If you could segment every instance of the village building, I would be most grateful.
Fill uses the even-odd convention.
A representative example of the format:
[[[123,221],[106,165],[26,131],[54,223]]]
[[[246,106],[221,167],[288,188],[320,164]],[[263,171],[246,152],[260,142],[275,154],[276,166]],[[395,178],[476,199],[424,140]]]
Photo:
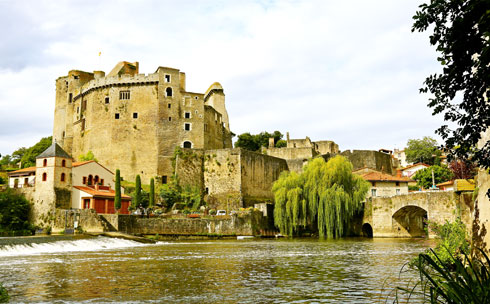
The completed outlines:
[[[456,180],[452,180],[445,182],[437,184],[436,186],[439,190],[448,191],[453,191],[457,192],[466,191],[474,191],[475,189],[475,181],[472,179],[454,179]]]
[[[367,197],[390,197],[394,196],[407,194],[409,193],[408,188],[409,183],[414,181],[406,177],[402,177],[399,170],[397,176],[391,175],[368,168],[363,168],[352,172],[358,175],[367,181],[370,182],[371,186],[368,192]]]
[[[402,176],[410,178],[414,176],[417,171],[430,167],[429,165],[422,163],[418,163],[407,166],[401,169],[402,173]]]
[[[94,209],[99,213],[115,213],[114,204],[115,192],[112,188],[114,184],[114,175],[111,171],[95,161],[72,162],[72,157],[61,148],[57,143],[54,143],[36,158],[36,166],[18,170],[9,173],[9,187],[14,188],[19,188],[33,204],[33,218],[36,223],[48,213],[54,213],[55,208],[74,209]],[[122,206],[119,212],[123,214],[128,214],[128,209],[131,197],[122,194]]]

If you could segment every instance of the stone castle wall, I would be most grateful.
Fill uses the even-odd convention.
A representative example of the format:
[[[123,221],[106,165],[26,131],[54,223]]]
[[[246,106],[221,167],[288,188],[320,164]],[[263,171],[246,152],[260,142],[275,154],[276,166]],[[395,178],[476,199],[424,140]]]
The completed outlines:
[[[376,151],[368,150],[353,150],[355,151],[346,150],[339,154],[348,158],[353,165],[353,171],[366,167],[371,168],[389,174],[394,175],[395,173],[392,164],[391,155],[384,153]]]

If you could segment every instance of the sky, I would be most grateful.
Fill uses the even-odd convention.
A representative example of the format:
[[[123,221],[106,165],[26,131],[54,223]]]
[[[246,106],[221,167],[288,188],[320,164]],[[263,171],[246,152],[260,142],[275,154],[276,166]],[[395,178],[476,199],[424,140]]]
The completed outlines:
[[[427,106],[429,95],[418,93],[426,77],[440,71],[435,50],[429,43],[429,33],[411,33],[412,17],[422,0],[279,1],[268,0],[186,1],[90,1],[12,1],[0,0],[0,25],[2,36],[0,46],[0,155],[9,154],[21,146],[28,147],[52,133],[55,99],[55,79],[74,69],[87,71],[102,70],[107,73],[120,61],[140,62],[140,73],[154,73],[158,66],[174,67],[186,73],[187,91],[204,93],[213,82],[220,82],[224,89],[231,130],[236,134],[278,130],[292,138],[309,137],[313,140],[334,140],[342,150],[365,149],[371,150],[403,148],[409,139],[431,136],[439,140],[433,131],[444,123],[442,117],[434,116]]]

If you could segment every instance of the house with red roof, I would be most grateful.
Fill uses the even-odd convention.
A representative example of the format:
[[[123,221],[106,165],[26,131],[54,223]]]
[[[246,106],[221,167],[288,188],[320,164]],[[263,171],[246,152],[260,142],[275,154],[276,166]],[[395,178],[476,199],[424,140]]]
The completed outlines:
[[[390,175],[385,173],[373,170],[373,169],[364,168],[353,172],[355,174],[360,176],[371,184],[371,187],[368,193],[367,197],[389,197],[393,196],[398,195],[408,194],[408,184],[414,181],[409,178],[401,176],[400,170],[396,176]]]
[[[17,170],[9,173],[9,188],[19,188],[24,191],[27,197],[31,197],[34,204],[35,213],[41,214],[50,211],[54,204],[57,208],[72,209],[94,209],[98,213],[115,213],[114,207],[115,191],[114,173],[102,165],[95,161],[72,162],[72,158],[55,142],[36,158],[36,166]],[[129,214],[128,208],[132,197],[121,193],[121,208],[118,213]],[[72,193],[69,197],[60,199],[56,194],[56,189],[63,189]]]
[[[429,165],[422,163],[415,163],[417,164],[413,164],[401,169],[402,173],[402,176],[406,177],[411,178],[414,176],[417,171],[430,167]]]

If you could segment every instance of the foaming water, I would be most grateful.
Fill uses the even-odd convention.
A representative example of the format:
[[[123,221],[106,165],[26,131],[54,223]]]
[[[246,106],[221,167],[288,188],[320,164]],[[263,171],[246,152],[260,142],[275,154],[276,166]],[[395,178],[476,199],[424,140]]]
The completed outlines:
[[[92,238],[73,240],[64,240],[42,243],[30,243],[6,245],[0,246],[0,257],[19,256],[46,254],[60,253],[75,252],[94,251],[116,249],[145,246],[145,244],[139,243],[134,241],[116,238],[100,237]]]

